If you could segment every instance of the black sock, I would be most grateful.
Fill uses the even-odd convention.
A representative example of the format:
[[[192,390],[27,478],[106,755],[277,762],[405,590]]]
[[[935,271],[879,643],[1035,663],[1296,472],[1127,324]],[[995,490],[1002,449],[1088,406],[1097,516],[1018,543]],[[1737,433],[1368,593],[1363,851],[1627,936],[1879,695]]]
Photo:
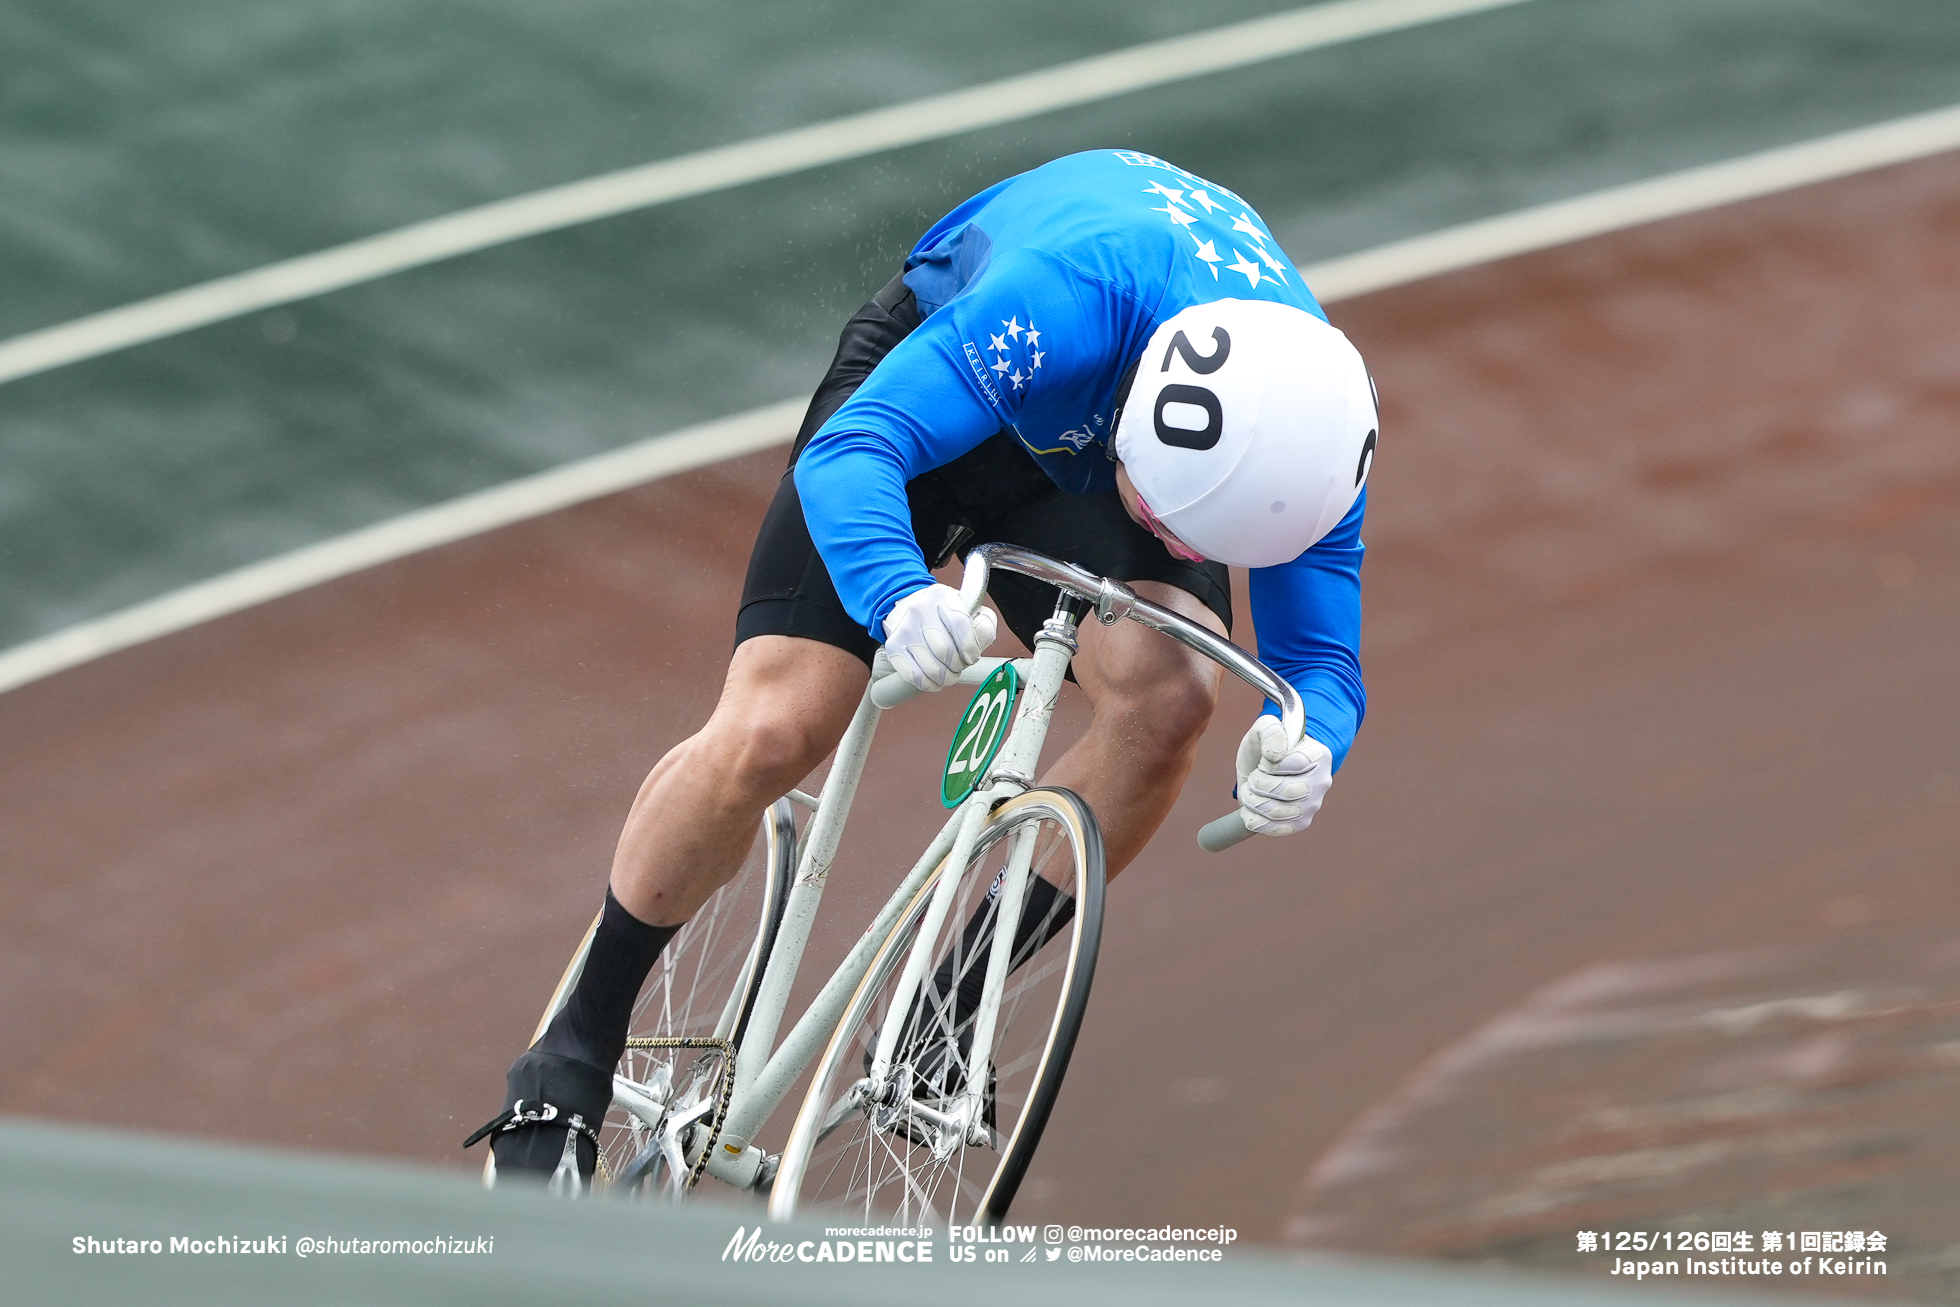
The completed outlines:
[[[1010,961],[1010,975],[1071,923],[1075,912],[1075,899],[1039,876],[1031,876],[1027,885]],[[964,964],[954,1005],[954,1027],[957,1031],[977,1011],[985,981],[986,962],[993,938],[994,902],[990,899],[982,903],[964,929],[959,956]],[[953,957],[948,957],[939,967],[933,979],[934,992],[943,997],[953,990]]]
[[[681,926],[664,927],[644,923],[625,910],[608,887],[604,907],[581,973],[564,1007],[554,1017],[534,1049],[576,1059],[610,1074],[624,1051],[636,998],[661,951]]]

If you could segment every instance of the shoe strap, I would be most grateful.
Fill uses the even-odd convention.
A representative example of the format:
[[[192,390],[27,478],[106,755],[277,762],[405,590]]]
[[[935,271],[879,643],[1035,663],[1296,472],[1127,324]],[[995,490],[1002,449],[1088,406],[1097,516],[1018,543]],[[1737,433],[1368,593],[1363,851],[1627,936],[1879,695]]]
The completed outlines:
[[[462,1145],[466,1149],[490,1135],[543,1125],[561,1126],[588,1139],[597,1150],[599,1141],[596,1129],[587,1123],[581,1114],[564,1110],[548,1102],[518,1099],[515,1103],[469,1136]]]

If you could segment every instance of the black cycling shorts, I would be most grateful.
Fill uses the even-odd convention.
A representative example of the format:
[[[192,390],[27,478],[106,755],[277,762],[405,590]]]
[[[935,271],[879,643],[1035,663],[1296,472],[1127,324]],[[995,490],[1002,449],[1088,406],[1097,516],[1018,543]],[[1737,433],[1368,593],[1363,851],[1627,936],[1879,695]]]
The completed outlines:
[[[1190,563],[1173,557],[1159,540],[1131,520],[1114,491],[1077,497],[1059,490],[1009,430],[1002,430],[950,464],[921,475],[906,484],[916,542],[929,566],[936,568],[971,545],[995,541],[1018,544],[1123,582],[1160,581],[1190,592],[1215,613],[1229,633],[1232,619],[1229,570],[1218,562]],[[920,324],[915,301],[902,279],[895,279],[844,326],[835,359],[813,398],[793,448],[789,467],[765,516],[748,568],[737,624],[736,644],[760,635],[781,634],[820,640],[871,662],[879,644],[845,610],[806,526],[794,479],[794,463],[808,441],[857,388],[892,347]],[[1002,570],[992,578],[989,595],[1007,625],[1028,647],[1059,598],[1053,586]]]

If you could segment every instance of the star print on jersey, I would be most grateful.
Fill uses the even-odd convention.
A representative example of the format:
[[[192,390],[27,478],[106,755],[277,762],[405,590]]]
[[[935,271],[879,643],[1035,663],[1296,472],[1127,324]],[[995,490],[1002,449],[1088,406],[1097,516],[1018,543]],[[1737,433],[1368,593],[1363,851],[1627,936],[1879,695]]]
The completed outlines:
[[[1233,252],[1237,257],[1237,262],[1227,265],[1228,269],[1245,275],[1248,282],[1248,288],[1258,287],[1263,275],[1258,264],[1252,262],[1240,251],[1234,248]]]
[[[1268,245],[1270,237],[1245,208],[1232,220],[1229,230],[1250,237],[1251,254],[1226,241],[1236,261],[1227,263],[1217,249],[1222,234],[1196,230],[1217,212],[1222,214],[1216,221],[1222,223],[1225,206],[1217,201],[1204,186],[1174,187],[1153,179],[1141,194],[1164,202],[1150,206],[1152,212],[1162,213],[1194,242],[1190,252],[1218,281],[1221,266],[1243,275],[1250,290],[1265,281],[1287,284],[1287,266]]]
[[[1043,334],[1032,320],[1023,325],[1015,315],[1000,322],[1001,331],[987,333],[989,344],[987,348],[991,356],[985,364],[986,370],[1002,378],[1012,393],[1022,392],[1033,380],[1035,373],[1040,370],[1049,351],[1038,348]]]

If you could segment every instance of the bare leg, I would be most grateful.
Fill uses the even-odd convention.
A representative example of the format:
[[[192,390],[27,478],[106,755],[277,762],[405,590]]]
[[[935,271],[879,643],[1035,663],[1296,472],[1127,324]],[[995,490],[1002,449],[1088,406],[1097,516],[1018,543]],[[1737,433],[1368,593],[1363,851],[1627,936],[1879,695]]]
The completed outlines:
[[[611,874],[613,895],[638,920],[661,926],[683,923],[737,870],[750,847],[763,808],[801,780],[836,746],[862,697],[868,674],[865,664],[849,652],[806,638],[770,635],[744,641],[733,655],[719,702],[706,726],[670,751],[650,772],[633,803],[616,849]]]
[[[1105,629],[1090,622],[1081,633],[1081,651],[1074,663],[1076,675],[1092,706],[1092,725],[1050,769],[1042,781],[1078,792],[1096,813],[1103,832],[1107,874],[1112,879],[1140,853],[1173,806],[1192,767],[1198,744],[1214,710],[1221,671],[1217,665],[1162,635],[1127,621]],[[1192,594],[1161,582],[1138,581],[1133,587],[1139,595],[1225,634],[1216,616]]]

